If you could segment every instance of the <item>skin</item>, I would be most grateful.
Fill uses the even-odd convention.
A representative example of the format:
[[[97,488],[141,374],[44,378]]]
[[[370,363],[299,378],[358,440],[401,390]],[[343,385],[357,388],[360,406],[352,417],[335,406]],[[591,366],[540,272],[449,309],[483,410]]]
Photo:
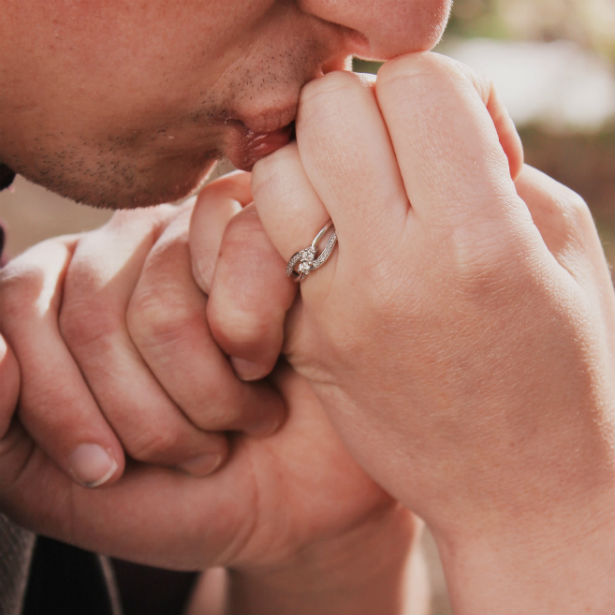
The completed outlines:
[[[225,461],[228,441],[211,430],[232,428],[244,433],[271,433],[295,404],[269,385],[248,386],[236,380],[201,319],[194,332],[195,316],[203,314],[204,297],[192,291],[179,327],[170,330],[167,324],[177,317],[177,303],[146,301],[162,282],[186,280],[186,233],[163,232],[172,219],[163,211],[129,222],[121,219],[93,235],[63,239],[37,247],[2,272],[2,335],[11,340],[12,349],[0,340],[1,509],[26,527],[86,546],[154,564],[198,568],[216,564],[262,566],[263,549],[239,555],[228,548],[241,528],[234,521],[212,534],[222,539],[219,545],[208,544],[207,517],[223,523],[229,496],[243,523],[251,517],[253,496],[236,508],[236,490],[252,467],[251,455],[234,454],[239,462],[222,483],[195,483],[184,473],[203,477]],[[294,119],[300,88],[308,81],[345,64],[349,53],[385,58],[412,49],[428,49],[438,40],[448,13],[449,1],[381,2],[377,8],[384,19],[375,21],[373,3],[339,2],[193,2],[188,4],[113,2],[22,3],[5,0],[0,25],[0,160],[26,177],[64,195],[97,206],[128,208],[174,200],[199,187],[215,160],[226,154],[244,167],[269,150],[256,148],[252,134],[274,130]],[[356,491],[357,508],[340,515],[328,505],[315,510],[314,518],[302,517],[282,541],[275,565],[294,571],[295,581],[304,583],[323,568],[318,547],[311,548],[310,562],[294,556],[310,545],[322,545],[324,555],[342,544],[351,577],[353,566],[364,584],[344,594],[353,600],[352,612],[376,599],[374,610],[399,611],[403,595],[402,573],[411,535],[392,519],[389,539],[381,541],[384,516],[371,514],[383,506],[381,491],[359,471],[358,478],[371,487]],[[274,514],[280,500],[301,511],[306,492],[292,502],[276,480],[260,521],[273,524],[246,528],[246,536],[279,527]],[[176,340],[187,353],[180,358],[210,377],[204,383],[169,360],[164,348],[178,348]],[[136,459],[181,469],[178,475],[124,467],[126,451]],[[399,548],[392,570],[370,568],[377,549]],[[370,550],[354,553],[353,541],[339,540],[351,527]],[[117,484],[117,490],[92,492],[76,485]],[[171,549],[151,552],[167,530]],[[186,519],[186,504],[195,498],[197,517]],[[346,455],[324,431],[322,444]],[[168,529],[150,513],[165,509]],[[118,508],[134,511],[118,524]],[[166,262],[159,276],[148,264]],[[384,511],[398,508],[385,497]],[[135,382],[148,386],[139,397]],[[318,461],[321,452],[317,445],[310,450]],[[109,527],[110,535],[100,536],[100,527]],[[115,344],[105,343],[105,334],[112,334]],[[125,397],[126,381],[135,394]],[[278,350],[267,350],[269,364]],[[312,610],[305,595],[301,607]],[[202,560],[205,553],[221,555]],[[139,264],[145,265],[138,283]],[[380,596],[369,588],[382,587]]]
[[[423,515],[437,538],[455,608],[460,612],[605,612],[613,609],[608,582],[611,577],[612,440],[609,429],[611,348],[597,340],[612,338],[612,288],[587,210],[569,191],[529,169],[521,171],[521,153],[513,128],[487,84],[433,56],[410,56],[387,65],[374,92],[347,75],[333,73],[303,89],[297,127],[298,141],[256,165],[252,190],[259,216],[248,208],[229,222],[234,204],[247,204],[246,181],[236,180],[199,201],[189,234],[187,214],[150,213],[134,226],[120,216],[102,235],[54,240],[4,270],[1,317],[10,346],[0,360],[3,380],[2,507],[23,524],[84,545],[163,565],[201,567],[221,563],[233,569],[231,593],[242,611],[289,611],[295,601],[310,613],[327,609],[300,591],[322,577],[322,567],[343,562],[344,577],[331,575],[333,595],[355,595],[355,603],[340,602],[338,610],[384,612],[402,610],[402,574],[413,532],[410,518],[350,461],[326,417],[364,469],[400,501]],[[269,372],[281,345],[283,320],[294,295],[280,273],[284,261],[331,215],[341,242],[331,262],[301,286],[301,298],[290,311],[283,348],[295,371],[276,372],[273,384],[288,411],[288,425],[268,441],[238,437],[228,464],[207,481],[161,469],[130,464],[122,478],[122,445],[137,459],[182,467],[177,439],[196,437],[190,430],[138,447],[139,424],[159,426],[169,415],[186,419],[190,427],[222,429],[219,414],[177,398],[181,375],[163,349],[191,338],[196,314],[207,314],[208,330],[200,329],[198,350],[213,366],[221,360],[211,336],[231,358],[236,371],[248,381]],[[275,6],[262,22],[284,15],[311,22],[317,32],[355,32],[340,45],[367,44],[368,55],[386,56],[430,46],[440,32],[442,5],[383,3],[386,21],[345,2]],[[81,442],[99,441],[117,457],[113,485],[97,492],[76,487],[51,460],[71,473],[70,451]],[[113,388],[102,386],[107,375],[122,374],[124,364],[105,339],[117,333],[136,378],[158,378],[157,402],[113,415]],[[92,410],[81,422],[37,409],[50,392],[70,391],[77,381]],[[52,331],[53,354],[75,361],[69,380],[39,379],[36,361],[42,330]],[[2,160],[20,168],[13,125],[3,128]],[[518,296],[526,297],[531,345],[514,326]],[[265,582],[293,589],[276,604],[253,592]],[[175,329],[169,329],[178,308],[173,284],[186,287],[186,310]],[[262,265],[248,278],[239,243],[258,254]],[[249,432],[249,415],[238,402],[230,416],[233,427]],[[390,546],[398,546],[391,569],[371,567]],[[33,337],[19,324],[25,304],[31,311],[28,320],[42,325]],[[73,134],[73,144],[97,170],[105,167]],[[53,142],[53,127],[35,123],[47,113],[31,109],[29,119]],[[10,418],[19,391],[27,430]],[[500,443],[526,442],[511,464]],[[263,506],[258,525],[244,523],[256,500]],[[54,428],[73,424],[78,438],[64,432],[54,442]],[[125,202],[138,203],[142,189],[124,191]],[[115,118],[127,113],[107,90]],[[306,517],[304,503],[316,493],[322,497]],[[206,238],[197,230],[214,206],[204,226],[219,228]],[[41,493],[49,499],[50,516],[41,517]],[[357,595],[346,584],[352,578],[364,580]],[[119,241],[111,259],[104,250],[117,234]],[[302,481],[308,466],[319,489]],[[16,93],[33,87],[12,77]],[[146,440],[167,430],[145,428]],[[319,71],[335,68],[336,61],[322,61]],[[352,550],[357,543],[374,546],[369,552]],[[378,260],[364,246],[380,247]],[[12,24],[19,26],[21,14],[11,13]],[[112,122],[98,134],[114,134]],[[50,90],[48,110],[52,116],[54,96]],[[509,529],[521,523],[521,537]],[[548,387],[554,375],[561,387]],[[165,509],[163,520],[150,514]]]
[[[419,0],[379,3],[379,20],[374,19],[372,2],[359,11],[356,2],[269,2],[167,4],[163,3],[104,2],[94,8],[88,3],[4,3],[0,37],[0,77],[5,85],[0,96],[0,159],[22,174],[62,194],[97,205],[131,207],[181,197],[198,185],[217,156],[250,150],[250,161],[266,152],[255,149],[247,131],[270,131],[293,120],[302,84],[345,63],[350,52],[383,57],[435,45],[444,27],[450,2]],[[67,285],[45,317],[39,319],[31,296],[40,292],[36,271],[5,272],[3,335],[8,336],[26,376],[21,395],[22,422],[37,442],[75,481],[92,487],[121,477],[125,451],[138,460],[179,467],[195,475],[206,475],[222,464],[229,450],[225,438],[205,431],[235,429],[254,434],[272,433],[283,419],[283,405],[264,384],[248,387],[237,382],[203,322],[195,325],[199,333],[184,337],[182,363],[200,364],[209,381],[188,383],[177,361],[172,362],[149,340],[165,336],[174,342],[182,327],[169,332],[169,325],[178,321],[178,305],[156,304],[149,289],[157,287],[157,269],[168,256],[160,246],[135,293],[127,285],[134,280],[136,269],[171,217],[163,211],[131,221],[122,218],[93,234],[67,243],[68,255],[50,272],[52,289],[58,277]],[[264,376],[274,364],[282,341],[279,332],[276,343],[245,343],[234,364],[247,354],[262,357],[251,378]],[[8,425],[13,413],[16,390],[12,353],[6,350],[1,364],[7,383],[2,404],[3,425]],[[197,324],[205,309],[206,300],[196,291],[181,317]],[[40,349],[42,341],[56,359],[51,370]],[[282,314],[294,296],[287,290],[279,310]],[[222,413],[220,409],[230,399],[234,411]],[[126,397],[126,383],[141,384]],[[30,318],[14,318],[33,307]]]
[[[434,54],[413,54],[384,65],[373,90],[348,73],[333,73],[303,89],[297,124],[297,141],[255,165],[252,186],[259,217],[284,261],[295,249],[294,239],[331,216],[340,239],[335,258],[301,285],[301,298],[288,314],[284,352],[295,369],[309,380],[349,449],[370,475],[427,522],[439,544],[456,612],[611,612],[614,606],[610,582],[614,574],[613,531],[613,348],[614,296],[604,256],[588,208],[577,195],[531,168],[521,169],[519,145],[509,120],[489,85],[452,61]]]
[[[372,2],[359,11],[356,3],[315,1],[292,3],[267,1],[181,4],[120,2],[90,3],[3,3],[0,30],[0,78],[4,85],[0,97],[0,160],[31,179],[61,193],[91,204],[123,208],[177,199],[198,186],[217,157],[226,154],[250,163],[265,153],[254,146],[254,132],[274,130],[294,119],[300,88],[311,79],[344,65],[349,53],[386,57],[408,50],[429,48],[438,40],[448,15],[449,1],[380,2],[378,9],[381,20],[374,21]],[[274,432],[283,419],[284,406],[266,384],[247,386],[237,381],[202,320],[207,300],[195,291],[182,314],[199,332],[184,336],[182,363],[200,365],[209,380],[186,382],[185,371],[151,340],[162,338],[177,352],[178,306],[152,301],[152,291],[166,275],[159,266],[169,255],[164,248],[178,238],[157,239],[172,216],[162,210],[142,218],[120,219],[96,233],[67,241],[63,258],[50,260],[48,286],[39,287],[39,266],[16,265],[3,273],[3,335],[10,337],[13,351],[4,348],[0,366],[3,376],[2,425],[9,426],[18,390],[14,352],[24,373],[20,396],[21,420],[30,435],[76,482],[93,487],[120,478],[127,452],[136,459],[180,468],[200,477],[221,466],[228,452],[227,440],[212,430],[233,429],[256,435]],[[270,371],[279,351],[268,343],[245,344],[245,351],[266,357],[254,378]],[[52,297],[59,279],[67,285],[40,319],[35,297],[46,289]],[[154,245],[151,261],[134,293],[132,287],[139,264]],[[42,342],[57,361],[49,363],[41,352]],[[140,383],[127,397],[126,384]],[[44,248],[31,258],[48,258]],[[292,292],[287,289],[285,302],[292,302]],[[230,402],[233,411],[220,412]]]
[[[219,350],[201,336],[208,331],[178,313],[178,307],[204,320],[201,291],[190,275],[188,227],[192,205],[174,211],[166,207],[133,213],[131,225],[123,211],[96,233],[46,240],[9,263],[0,276],[2,321],[15,353],[8,349],[1,363],[10,401],[19,392],[18,420],[5,413],[0,448],[0,509],[22,526],[89,549],[156,566],[194,571],[221,565],[232,571],[233,598],[242,610],[316,612],[344,611],[363,612],[403,612],[407,603],[407,577],[417,565],[411,550],[421,533],[416,518],[381,490],[354,462],[339,440],[308,384],[288,367],[280,366],[268,383],[268,400],[262,389],[250,398],[250,416],[238,396],[229,395],[248,386],[235,378],[222,389],[223,373],[216,372]],[[92,382],[109,377],[113,368],[116,380],[126,370],[137,379],[144,366],[123,363],[118,355],[110,356],[106,336],[116,334],[128,323],[124,338],[134,339],[136,346],[125,349],[127,355],[138,354],[160,379],[167,404],[176,385],[189,402],[181,410],[197,407],[198,422],[237,421],[254,425],[255,405],[275,416],[282,408],[287,418],[283,429],[267,439],[235,434],[232,439],[232,455],[223,468],[204,481],[198,469],[180,464],[178,472],[159,465],[178,465],[175,438],[160,440],[169,430],[175,409],[163,406],[157,417],[139,415],[135,422],[130,389],[116,382],[118,414],[88,412],[98,401],[88,392]],[[74,469],[63,464],[62,435],[103,443],[108,435],[121,437],[118,456],[131,446],[134,422],[142,442],[153,441],[141,451],[130,451],[132,459],[104,488],[88,489],[76,484]],[[199,200],[207,206],[207,241],[200,246],[212,260],[224,234],[232,242],[231,228],[242,234],[249,228],[266,240],[250,209],[226,227],[236,208],[227,205],[247,189],[246,175],[227,177],[205,188]],[[293,298],[295,289],[279,271],[279,256],[252,243],[264,258],[253,289],[255,295],[271,290],[277,304],[285,296]],[[84,264],[100,263],[109,246],[126,258],[112,268],[123,272],[121,277],[96,279],[100,272]],[[61,311],[75,301],[83,318],[89,313],[90,327],[63,331]],[[193,367],[187,377],[184,363],[169,360],[169,346]],[[222,391],[227,396],[222,415],[210,401]],[[254,591],[264,578],[272,585],[268,597]],[[92,350],[83,356],[103,357],[92,363],[78,359],[81,346]],[[211,447],[214,434],[200,432],[202,449]],[[191,434],[179,433],[180,453],[190,444]],[[72,299],[66,294],[72,274],[79,296]],[[127,312],[110,328],[110,319],[128,304]],[[80,260],[81,248],[101,250]],[[216,267],[200,260],[202,274]],[[20,388],[17,382],[17,356],[23,376]],[[156,395],[156,390],[139,389],[138,394]],[[323,585],[322,574],[331,567],[327,584]],[[155,297],[145,310],[142,297]],[[96,294],[88,283],[101,282]],[[208,403],[194,404],[200,394]],[[227,443],[219,434],[214,444]],[[269,310],[259,320],[267,322]],[[153,411],[147,404],[140,411]]]
[[[121,208],[178,200],[200,184],[214,160],[226,153],[243,166],[248,139],[247,130],[266,133],[289,123],[293,118],[300,89],[307,82],[334,68],[342,68],[350,53],[383,58],[433,46],[440,37],[449,9],[450,0],[408,0],[401,2],[364,3],[311,0],[296,3],[267,0],[170,3],[159,0],[152,2],[29,2],[25,8],[22,2],[3,0],[0,30],[0,79],[4,85],[0,97],[0,159],[21,174],[64,195],[93,205]]]

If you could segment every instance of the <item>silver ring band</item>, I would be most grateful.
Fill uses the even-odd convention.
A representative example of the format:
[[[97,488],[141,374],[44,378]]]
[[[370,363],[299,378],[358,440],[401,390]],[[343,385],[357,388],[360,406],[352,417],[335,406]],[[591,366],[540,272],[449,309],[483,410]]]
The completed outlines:
[[[319,231],[309,246],[293,254],[287,263],[286,270],[287,276],[292,277],[297,282],[302,282],[313,271],[319,268],[326,262],[333,251],[337,242],[337,236],[332,222],[328,221],[326,225]],[[317,257],[317,251],[318,245],[325,235],[331,229],[324,248]]]

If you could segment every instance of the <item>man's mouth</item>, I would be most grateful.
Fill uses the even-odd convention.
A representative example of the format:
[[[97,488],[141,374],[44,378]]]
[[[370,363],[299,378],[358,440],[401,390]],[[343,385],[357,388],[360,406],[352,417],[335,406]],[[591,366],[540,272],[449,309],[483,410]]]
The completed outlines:
[[[280,128],[266,132],[256,132],[247,127],[242,123],[238,123],[233,129],[231,137],[227,143],[225,154],[236,168],[250,171],[256,162],[261,159],[288,144],[294,137],[294,121]]]
[[[273,106],[264,105],[256,111],[248,110],[238,111],[224,122],[228,131],[224,153],[236,168],[250,171],[257,161],[289,143],[294,137],[294,122],[297,111],[297,100],[293,97],[284,104]]]

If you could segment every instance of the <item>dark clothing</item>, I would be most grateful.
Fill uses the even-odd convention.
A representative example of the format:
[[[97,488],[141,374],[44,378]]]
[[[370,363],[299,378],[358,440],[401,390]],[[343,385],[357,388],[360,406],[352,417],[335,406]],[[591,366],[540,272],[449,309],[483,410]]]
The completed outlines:
[[[0,190],[1,190],[7,187],[11,184],[15,177],[15,173],[9,168],[5,164],[0,163]]]
[[[36,539],[22,611],[23,615],[59,614],[66,615],[99,615],[120,614],[121,610],[110,563],[107,559],[69,545],[40,536]]]
[[[14,614],[21,613],[35,540],[35,536],[9,521],[4,515],[0,514],[0,614]]]
[[[178,615],[183,611],[197,576],[196,573],[177,572],[143,566],[119,560],[112,560],[42,536],[37,536],[21,528],[0,513],[0,615],[127,615]]]
[[[0,613],[8,615],[37,615],[72,614],[105,615],[121,613],[119,603],[113,589],[111,570],[107,562],[94,555],[46,538],[39,537],[21,528],[0,513]]]

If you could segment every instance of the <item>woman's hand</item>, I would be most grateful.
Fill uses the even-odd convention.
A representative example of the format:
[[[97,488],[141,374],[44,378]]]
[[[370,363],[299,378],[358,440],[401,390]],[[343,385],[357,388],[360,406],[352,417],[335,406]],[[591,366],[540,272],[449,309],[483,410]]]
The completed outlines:
[[[333,73],[304,87],[297,124],[297,141],[255,165],[252,188],[262,224],[284,260],[306,245],[329,217],[337,229],[339,247],[329,261],[301,284],[301,300],[290,313],[285,351],[294,368],[309,380],[353,455],[385,489],[426,519],[440,543],[456,608],[468,611],[579,609],[581,594],[588,596],[583,608],[604,609],[610,599],[608,577],[612,565],[613,431],[613,292],[601,248],[587,208],[578,196],[535,170],[521,167],[522,155],[514,128],[489,86],[454,63],[431,53],[403,57],[384,65],[373,89],[348,73]],[[554,580],[566,590],[550,592]]]

